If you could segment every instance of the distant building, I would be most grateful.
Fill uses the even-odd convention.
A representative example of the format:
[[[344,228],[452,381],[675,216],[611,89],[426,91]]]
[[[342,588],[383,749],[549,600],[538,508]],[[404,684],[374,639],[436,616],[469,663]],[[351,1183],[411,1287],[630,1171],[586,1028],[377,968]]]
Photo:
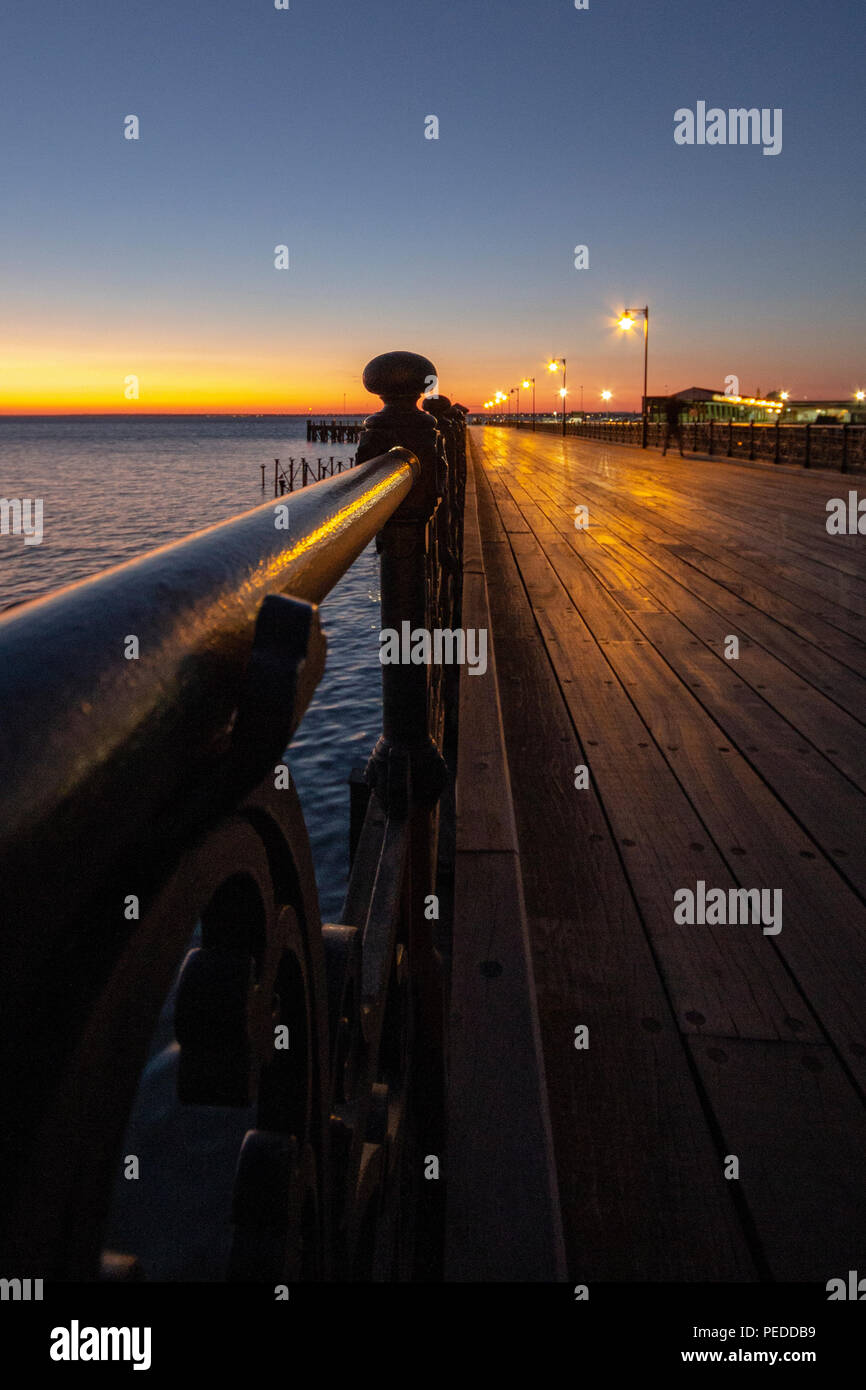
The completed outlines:
[[[773,396],[766,399],[728,394],[724,392],[695,386],[675,393],[684,406],[680,417],[688,421],[699,421],[748,422],[752,420],[763,422],[773,422],[779,417],[786,403]],[[662,421],[665,417],[666,396],[648,396],[647,401],[650,419]]]
[[[849,423],[866,424],[866,402],[848,399],[838,400],[813,400],[805,399],[797,400],[789,399],[786,403],[783,418],[786,423],[815,423],[840,424]]]
[[[683,404],[681,418],[688,421],[750,422],[773,423],[778,419],[783,423],[824,423],[829,424],[866,423],[866,401],[859,402],[855,399],[829,400],[783,399],[779,391],[769,392],[766,398],[740,396],[701,387],[692,387],[675,393]],[[667,396],[648,396],[647,401],[650,419],[664,421]]]

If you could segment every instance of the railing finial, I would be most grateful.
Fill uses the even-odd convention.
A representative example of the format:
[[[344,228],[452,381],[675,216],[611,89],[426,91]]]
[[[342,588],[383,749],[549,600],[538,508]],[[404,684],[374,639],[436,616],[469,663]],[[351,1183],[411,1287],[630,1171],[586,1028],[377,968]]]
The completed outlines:
[[[365,388],[383,399],[384,408],[365,419],[357,454],[359,463],[397,446],[408,448],[417,456],[422,466],[422,477],[401,509],[403,514],[424,512],[429,517],[444,489],[446,470],[444,450],[434,417],[417,408],[418,397],[431,389],[435,390],[438,378],[434,364],[426,357],[406,351],[394,351],[379,355],[368,363],[363,372]]]
[[[381,397],[386,405],[409,403],[414,405],[418,399],[437,379],[436,367],[428,358],[408,351],[393,351],[376,356],[366,366],[363,373],[363,384],[368,391]]]

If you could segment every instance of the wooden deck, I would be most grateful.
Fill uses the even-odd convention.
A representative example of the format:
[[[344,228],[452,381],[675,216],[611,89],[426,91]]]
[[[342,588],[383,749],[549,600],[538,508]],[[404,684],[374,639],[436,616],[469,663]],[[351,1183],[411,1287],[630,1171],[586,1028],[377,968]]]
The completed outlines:
[[[827,536],[825,503],[856,485],[856,479],[689,460],[595,442],[489,428],[472,430],[472,458],[498,685],[546,1076],[569,1277],[575,1281],[817,1280],[863,1271],[866,1257],[866,906],[866,617],[863,538]],[[676,925],[673,894],[701,880],[710,888],[782,889],[783,930],[768,936],[760,924]],[[474,805],[471,816],[481,846],[484,809]],[[589,1049],[575,1048],[577,1026],[589,1027]],[[725,1178],[726,1156],[738,1158],[739,1178]],[[575,788],[577,766],[589,769],[589,788]],[[588,507],[588,529],[574,527],[578,506]],[[739,658],[724,656],[730,635],[739,637]]]

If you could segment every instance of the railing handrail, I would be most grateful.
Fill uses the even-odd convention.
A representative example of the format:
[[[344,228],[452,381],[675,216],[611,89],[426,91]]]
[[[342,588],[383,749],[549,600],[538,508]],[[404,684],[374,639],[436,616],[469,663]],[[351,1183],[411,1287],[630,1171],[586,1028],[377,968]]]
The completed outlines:
[[[74,909],[78,874],[91,878],[199,773],[209,754],[224,744],[243,684],[259,610],[266,596],[283,592],[318,605],[410,492],[421,470],[417,457],[405,448],[394,448],[342,474],[259,507],[0,615],[0,855],[6,900],[33,921],[50,901],[53,921]],[[124,644],[130,635],[138,639],[139,659],[124,659]]]

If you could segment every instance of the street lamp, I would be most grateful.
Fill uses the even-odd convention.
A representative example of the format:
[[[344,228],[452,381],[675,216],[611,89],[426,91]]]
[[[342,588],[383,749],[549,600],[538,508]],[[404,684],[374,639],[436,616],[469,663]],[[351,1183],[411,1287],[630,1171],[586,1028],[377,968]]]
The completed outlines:
[[[855,392],[855,399],[859,402],[863,402],[866,398],[866,394],[863,390],[859,390]]]
[[[635,315],[644,315],[644,337],[645,341],[644,364],[644,381],[642,405],[642,447],[647,448],[648,419],[647,396],[648,335],[649,325],[649,314],[648,305],[643,308],[634,310],[625,309],[619,320],[618,325],[621,330],[628,332],[635,326]]]
[[[609,390],[603,390],[601,393],[601,399],[605,402],[609,402],[612,398],[612,392]]]
[[[529,389],[530,385],[532,389],[532,430],[535,431],[536,427],[535,385],[535,377],[523,381],[522,385],[524,389]]]
[[[562,399],[563,412],[562,427],[562,434],[566,435],[566,397],[567,393],[566,386],[566,358],[560,359],[551,359],[548,364],[548,370],[552,372],[557,372],[561,363],[563,374],[563,386],[558,393]]]
[[[519,428],[519,393],[520,389],[519,386],[510,389],[510,394],[516,394],[517,398],[516,405],[515,428]]]

